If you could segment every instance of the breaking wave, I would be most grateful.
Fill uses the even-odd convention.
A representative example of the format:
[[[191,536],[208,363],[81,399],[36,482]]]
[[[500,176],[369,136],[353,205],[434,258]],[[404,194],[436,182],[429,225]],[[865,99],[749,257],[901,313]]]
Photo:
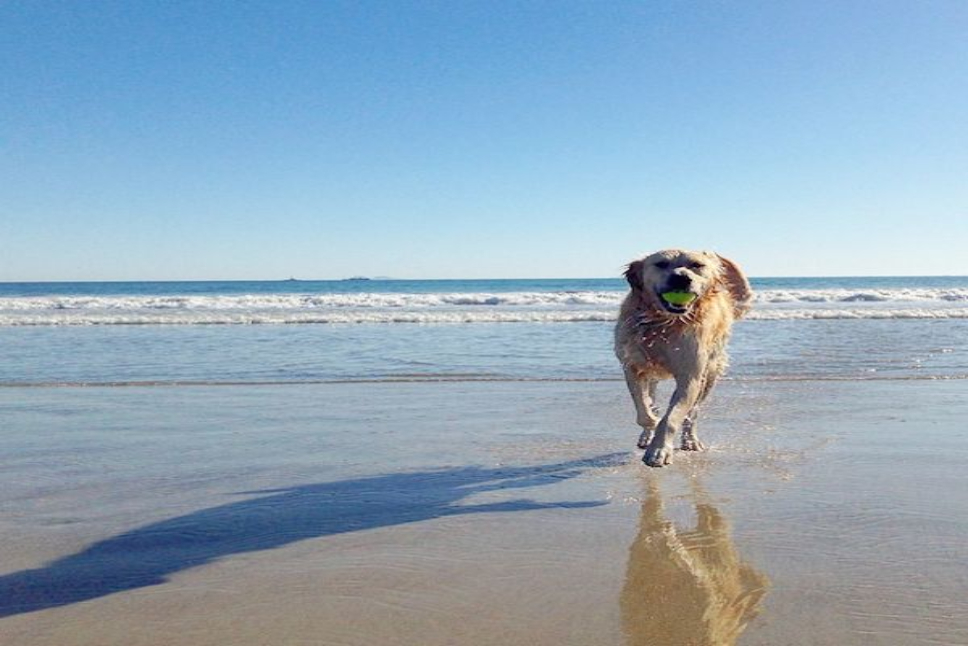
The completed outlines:
[[[523,291],[503,292],[297,294],[54,296],[0,297],[0,326],[116,325],[220,325],[269,324],[448,323],[540,322],[545,323],[613,321],[624,291]],[[758,291],[750,320],[860,319],[929,319],[968,318],[968,288],[906,289],[777,289]]]

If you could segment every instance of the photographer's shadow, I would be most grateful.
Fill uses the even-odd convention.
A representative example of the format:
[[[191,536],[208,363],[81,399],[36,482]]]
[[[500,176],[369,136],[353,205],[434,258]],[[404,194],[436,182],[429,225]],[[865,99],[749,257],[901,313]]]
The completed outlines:
[[[616,464],[627,456],[615,454],[552,464],[503,468],[461,467],[385,475],[238,494],[260,496],[205,509],[152,524],[97,542],[83,551],[52,562],[42,567],[0,576],[0,618],[73,604],[125,591],[161,584],[172,574],[237,554],[279,548],[298,541],[459,515],[499,512],[516,512],[553,508],[584,508],[607,503],[571,501],[544,503],[523,499],[481,504],[460,504],[465,498],[486,492],[551,485],[580,475],[589,469]]]
[[[642,504],[638,535],[630,548],[625,581],[620,600],[623,629],[631,646],[732,646],[758,612],[768,585],[768,578],[740,558],[725,518],[694,481],[691,498],[696,518],[696,528],[680,528],[666,518],[663,501],[655,478],[650,478],[645,499]]]

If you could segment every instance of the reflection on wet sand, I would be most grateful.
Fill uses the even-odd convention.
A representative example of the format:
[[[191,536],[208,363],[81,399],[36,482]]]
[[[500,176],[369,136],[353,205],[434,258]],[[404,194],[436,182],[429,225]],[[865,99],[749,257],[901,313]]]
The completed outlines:
[[[649,477],[646,499],[642,502],[639,532],[630,548],[625,582],[620,599],[623,628],[631,646],[732,646],[757,613],[768,584],[768,578],[740,559],[732,540],[727,521],[696,483],[693,487],[691,501],[695,509],[696,527],[692,529],[679,528],[665,518],[664,505],[655,477]]]

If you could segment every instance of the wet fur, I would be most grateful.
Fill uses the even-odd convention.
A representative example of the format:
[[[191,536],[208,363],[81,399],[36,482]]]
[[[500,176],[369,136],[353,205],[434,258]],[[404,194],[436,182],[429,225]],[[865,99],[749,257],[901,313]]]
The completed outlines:
[[[646,450],[643,461],[650,466],[663,466],[672,462],[675,437],[681,433],[682,450],[700,450],[704,448],[696,433],[696,420],[700,406],[728,365],[727,344],[733,322],[748,310],[752,294],[747,278],[735,263],[716,254],[672,249],[658,252],[629,264],[625,274],[631,289],[622,304],[615,332],[615,352],[622,366],[637,413],[636,421],[643,429],[637,446]],[[672,312],[663,304],[658,293],[667,291],[674,274],[687,279],[696,298],[680,312]],[[674,378],[676,386],[665,415],[660,419],[654,404],[656,382]]]

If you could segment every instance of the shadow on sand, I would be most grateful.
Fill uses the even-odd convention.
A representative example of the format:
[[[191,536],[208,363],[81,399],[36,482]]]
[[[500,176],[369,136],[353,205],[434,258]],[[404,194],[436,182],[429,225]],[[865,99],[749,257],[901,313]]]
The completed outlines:
[[[52,562],[40,568],[16,572],[0,577],[0,618],[78,603],[120,592],[164,583],[169,575],[231,555],[277,548],[302,540],[458,515],[497,512],[515,512],[551,508],[578,508],[598,506],[605,502],[574,502],[541,503],[525,499],[474,505],[459,504],[463,499],[485,492],[551,485],[577,476],[590,469],[623,463],[628,455],[614,454],[552,464],[501,468],[464,467],[385,475],[287,488],[242,493],[259,497],[205,509],[138,528],[94,544],[83,551]]]

